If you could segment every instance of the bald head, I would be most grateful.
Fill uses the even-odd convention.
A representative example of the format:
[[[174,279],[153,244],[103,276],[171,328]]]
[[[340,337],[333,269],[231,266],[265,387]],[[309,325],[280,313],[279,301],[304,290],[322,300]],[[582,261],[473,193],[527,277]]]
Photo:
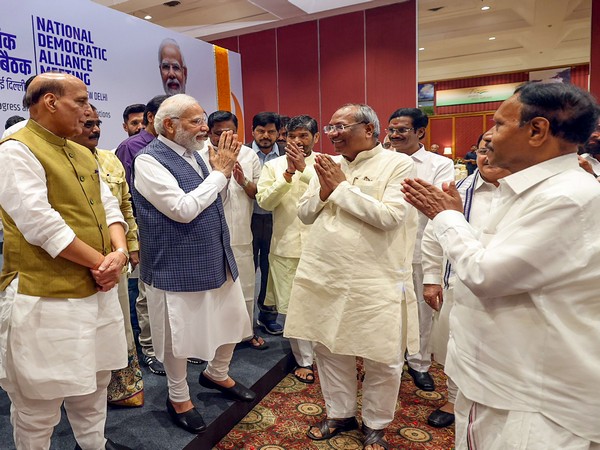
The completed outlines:
[[[80,80],[72,75],[61,73],[45,73],[37,76],[28,87],[25,97],[25,104],[30,110],[30,115],[32,119],[59,137],[68,138],[81,134],[83,124],[86,119],[85,115],[89,110],[88,96],[85,84]]]

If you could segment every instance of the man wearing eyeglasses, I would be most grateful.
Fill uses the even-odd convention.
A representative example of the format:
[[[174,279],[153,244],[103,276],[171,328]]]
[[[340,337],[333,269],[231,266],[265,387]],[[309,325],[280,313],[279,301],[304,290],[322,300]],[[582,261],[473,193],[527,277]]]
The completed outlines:
[[[184,58],[178,43],[174,39],[168,38],[162,41],[159,47],[158,54],[159,66],[164,89],[166,95],[172,95],[181,93],[185,93],[187,76],[187,69]]]
[[[236,344],[252,333],[246,309],[220,193],[226,188],[235,166],[241,145],[231,130],[221,134],[217,151],[209,147],[210,172],[198,152],[204,147],[208,131],[206,113],[193,97],[179,93],[165,100],[157,112],[154,123],[159,136],[135,157],[133,170],[134,187],[133,191],[140,233],[141,259],[141,278],[145,285],[156,357],[164,363],[168,382],[167,411],[176,425],[192,433],[202,433],[207,427],[192,402],[187,381],[187,358],[191,357],[208,361],[206,369],[201,373],[199,381],[202,386],[218,390],[235,400],[252,401],[256,395],[229,376],[229,366]]]
[[[598,385],[600,381],[600,342],[598,287],[600,276],[600,242],[596,237],[600,216],[600,186],[578,166],[577,148],[588,139],[598,121],[598,106],[591,94],[571,84],[555,83],[528,83],[521,87],[495,111],[491,138],[486,144],[489,165],[508,170],[511,174],[501,179],[487,219],[478,233],[465,220],[461,198],[452,182],[441,190],[419,179],[407,179],[403,184],[407,200],[432,220],[434,235],[456,270],[455,301],[449,320],[451,331],[445,369],[459,388],[455,406],[456,424],[456,449],[556,449],[563,448],[589,450],[600,448]]]
[[[407,345],[415,352],[417,346],[418,330],[409,327],[417,321],[416,304],[406,297],[406,292],[412,290],[410,264],[416,231],[416,211],[402,200],[401,183],[404,176],[414,173],[414,164],[409,157],[385,150],[378,142],[379,122],[374,110],[367,105],[349,104],[337,110],[324,130],[340,157],[334,159],[324,154],[316,155],[314,166],[317,176],[313,177],[306,192],[300,200],[298,215],[305,224],[312,224],[305,242],[292,289],[285,329],[286,337],[313,341],[321,387],[326,400],[327,418],[309,429],[307,436],[314,440],[325,440],[358,427],[356,418],[357,404],[356,357],[363,357],[366,375],[363,383],[362,416],[365,450],[389,449],[389,444],[385,439],[385,430],[394,418],[403,367],[403,352]]]
[[[82,133],[72,138],[73,141],[89,149],[98,162],[102,179],[108,186],[119,202],[119,207],[129,227],[126,236],[130,264],[134,269],[139,262],[139,247],[137,235],[137,225],[134,217],[129,189],[125,179],[125,171],[122,164],[112,151],[97,149],[101,131],[100,127],[102,123],[99,119],[97,108],[90,104],[91,110],[82,128]],[[118,296],[124,318],[125,334],[128,350],[128,366],[122,369],[112,371],[111,380],[108,386],[108,402],[113,405],[120,406],[142,406],[144,401],[142,373],[140,369],[130,316],[127,273],[128,267],[124,267],[118,282]]]
[[[420,142],[425,135],[428,119],[427,115],[417,108],[402,108],[397,110],[390,116],[387,131],[393,150],[410,156],[415,163],[417,177],[435,185],[441,187],[442,183],[454,180],[454,166],[452,160],[432,152],[428,152]],[[431,365],[430,337],[433,317],[433,311],[424,300],[423,293],[423,272],[421,262],[421,239],[428,220],[426,216],[419,213],[416,241],[413,257],[413,283],[419,307],[420,348],[418,353],[407,355],[408,371],[417,387],[425,391],[433,391],[435,387],[433,379],[428,372]]]

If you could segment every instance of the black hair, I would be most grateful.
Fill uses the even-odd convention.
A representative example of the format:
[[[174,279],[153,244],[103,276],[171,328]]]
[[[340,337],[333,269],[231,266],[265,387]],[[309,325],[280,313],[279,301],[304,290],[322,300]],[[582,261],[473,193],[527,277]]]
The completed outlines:
[[[148,113],[156,114],[160,106],[166,99],[170,97],[170,95],[166,95],[158,95],[152,98],[146,105],[144,110],[143,123],[146,127],[149,124],[148,119]]]
[[[207,124],[210,130],[217,123],[228,121],[232,121],[237,129],[238,125],[238,120],[236,116],[232,112],[221,110],[219,110],[212,113],[208,116],[208,120]]]
[[[521,127],[536,117],[543,117],[549,121],[551,134],[566,141],[576,144],[581,144],[586,142],[596,127],[599,112],[597,103],[591,94],[569,83],[547,83],[531,82],[518,87],[515,92],[518,100],[522,105],[521,114]]]
[[[317,121],[313,118],[307,115],[300,115],[294,117],[290,119],[286,127],[288,132],[296,131],[295,130],[301,128],[307,129],[313,136],[318,132],[318,125]]]
[[[126,107],[123,113],[123,122],[126,123],[129,119],[129,115],[134,114],[140,113],[144,113],[145,111],[146,105],[142,104],[133,104]]]
[[[277,130],[281,129],[280,128],[280,117],[277,113],[271,112],[260,112],[253,117],[252,130],[259,126],[265,126],[269,124],[274,124]]]
[[[24,117],[16,115],[13,115],[6,120],[5,125],[5,129],[7,129],[13,125],[22,121],[26,120]]]
[[[424,112],[417,108],[400,108],[393,112],[390,117],[388,121],[389,122],[396,118],[403,117],[411,117],[412,119],[413,128],[416,130],[420,128],[426,128],[429,121],[428,116]]]
[[[280,115],[279,117],[280,121],[280,125],[278,129],[280,130],[286,128],[287,128],[288,125],[291,119],[289,116],[284,115]]]

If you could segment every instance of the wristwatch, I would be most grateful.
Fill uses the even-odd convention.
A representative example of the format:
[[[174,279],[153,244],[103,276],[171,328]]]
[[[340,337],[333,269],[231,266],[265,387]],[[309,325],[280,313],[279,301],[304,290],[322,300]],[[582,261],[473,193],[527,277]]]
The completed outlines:
[[[126,261],[124,265],[125,266],[127,266],[129,263],[130,259],[129,252],[124,248],[118,248],[114,250],[117,252],[119,252],[126,256]]]
[[[248,185],[251,181],[251,180],[246,177],[245,177],[243,185],[243,187],[247,187]]]

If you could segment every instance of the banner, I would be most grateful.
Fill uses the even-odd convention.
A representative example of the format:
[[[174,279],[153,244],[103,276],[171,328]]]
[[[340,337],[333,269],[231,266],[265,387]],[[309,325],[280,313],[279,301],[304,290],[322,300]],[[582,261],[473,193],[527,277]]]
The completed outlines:
[[[512,96],[515,90],[521,83],[509,83],[503,84],[456,89],[436,91],[436,99],[435,103],[437,107],[444,106],[490,102],[502,101]]]
[[[185,93],[195,97],[208,114],[220,108],[234,112],[242,122],[243,100],[240,55],[86,0],[20,0],[18,7],[0,16],[0,126],[2,131],[7,118],[16,114],[29,119],[28,112],[22,106],[26,80],[33,75],[51,71],[67,72],[83,80],[87,87],[90,101],[98,110],[102,122],[99,148],[112,149],[127,137],[122,126],[122,113],[126,106],[136,103],[146,104],[152,97],[167,93]]]

